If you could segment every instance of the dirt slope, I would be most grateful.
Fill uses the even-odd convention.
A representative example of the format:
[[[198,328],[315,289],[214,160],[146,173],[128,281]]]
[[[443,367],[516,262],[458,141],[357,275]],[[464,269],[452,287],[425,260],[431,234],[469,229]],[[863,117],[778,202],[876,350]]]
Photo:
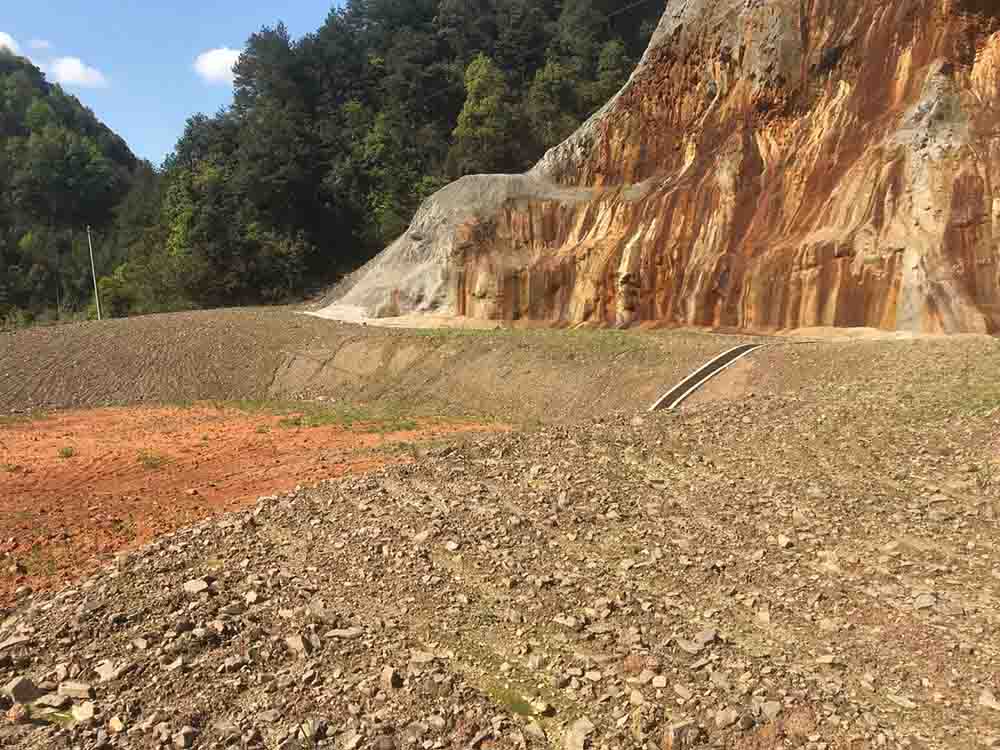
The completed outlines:
[[[282,310],[222,310],[153,316],[30,329],[12,333],[0,333],[0,413],[38,408],[94,406],[148,402],[262,397],[285,353],[337,334],[337,324],[326,324]]]
[[[1000,599],[997,513],[1000,496],[1000,347],[994,339],[971,338],[811,345],[769,350],[746,373],[728,372],[719,378],[747,379],[756,395],[691,405],[681,412],[636,418],[630,414],[506,435],[436,451],[415,463],[259,501],[255,508],[172,534],[74,589],[31,597],[0,623],[0,685],[22,676],[47,693],[68,680],[60,714],[36,704],[36,724],[14,723],[0,730],[7,745],[26,748],[197,746],[373,748],[731,748],[735,750],[989,747],[1000,739]]]
[[[332,412],[277,414],[269,410],[197,405],[186,407],[131,407],[57,412],[40,419],[0,422],[0,569],[0,607],[10,605],[18,588],[49,589],[80,579],[120,552],[142,546],[167,533],[217,515],[252,505],[257,498],[350,473],[365,473],[387,463],[409,461],[422,443],[499,430],[503,426],[389,418],[372,421],[350,421]]]
[[[581,414],[607,414],[653,402],[663,389],[715,354],[749,338],[678,332],[630,334],[616,331],[452,330],[409,331],[348,325],[301,315],[286,309],[196,312],[37,329],[0,335],[0,414],[40,409],[217,400],[326,397],[353,403],[390,402],[409,414],[470,414],[523,419],[578,419]]]

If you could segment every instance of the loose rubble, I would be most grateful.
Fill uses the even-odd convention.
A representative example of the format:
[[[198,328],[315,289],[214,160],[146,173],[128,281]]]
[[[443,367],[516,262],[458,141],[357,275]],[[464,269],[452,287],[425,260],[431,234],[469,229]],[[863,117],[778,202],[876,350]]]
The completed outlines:
[[[798,393],[711,404],[634,421],[633,414],[459,442],[416,461],[258,501],[253,507],[167,535],[68,589],[28,594],[0,616],[0,745],[33,749],[140,748],[549,748],[617,750],[935,748],[988,748],[1000,738],[995,586],[1000,570],[996,531],[997,486],[984,479],[998,454],[998,410],[907,412],[914,422],[881,422],[886,393],[854,394],[850,405],[805,388]]]

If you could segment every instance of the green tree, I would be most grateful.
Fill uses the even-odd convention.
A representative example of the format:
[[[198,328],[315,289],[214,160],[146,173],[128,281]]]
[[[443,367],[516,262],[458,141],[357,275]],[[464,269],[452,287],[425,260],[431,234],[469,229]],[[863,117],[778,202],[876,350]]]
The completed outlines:
[[[458,174],[502,171],[510,165],[510,137],[514,129],[513,110],[510,91],[503,73],[489,57],[480,53],[470,63],[465,74],[466,100],[455,127],[451,156],[454,172]]]
[[[556,30],[548,55],[550,61],[557,61],[564,67],[570,70],[579,82],[593,80],[596,69],[601,37],[608,29],[606,16],[593,0],[564,0],[556,26]]]
[[[576,92],[573,79],[570,71],[557,62],[550,62],[537,72],[531,86],[525,105],[528,118],[532,126],[532,131],[540,146],[546,149],[558,144],[574,131],[579,123],[579,119],[572,114],[576,108]]]
[[[495,60],[513,84],[522,84],[530,80],[533,73],[545,64],[545,49],[553,33],[554,19],[546,11],[546,6],[553,11],[555,7],[553,3],[538,3],[533,0],[496,0],[496,16],[497,38],[495,45]]]
[[[133,314],[199,306],[280,301],[325,285],[365,261],[404,230],[421,201],[452,178],[466,173],[523,170],[568,134],[622,85],[663,9],[651,4],[624,7],[614,0],[349,0],[331,11],[319,29],[297,40],[280,21],[251,34],[236,66],[233,105],[189,119],[172,153],[159,168],[136,161],[125,143],[73,97],[26,60],[0,50],[0,315],[26,320],[58,305],[64,311],[84,311],[92,294],[83,225],[94,227],[96,262],[114,314]]]
[[[589,92],[588,109],[596,109],[602,106],[626,83],[635,63],[629,58],[625,43],[620,39],[615,38],[606,42],[601,49],[597,67],[597,77]]]
[[[470,61],[477,53],[492,54],[497,35],[494,3],[487,0],[440,0],[435,18],[437,37],[446,44],[451,54],[463,61]]]

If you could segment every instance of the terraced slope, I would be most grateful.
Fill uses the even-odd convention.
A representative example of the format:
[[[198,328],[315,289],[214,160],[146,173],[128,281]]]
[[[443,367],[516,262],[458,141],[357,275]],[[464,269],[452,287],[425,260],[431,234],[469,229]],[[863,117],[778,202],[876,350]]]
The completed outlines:
[[[349,403],[392,402],[414,414],[471,414],[523,419],[577,419],[580,414],[606,414],[632,405],[636,399],[652,402],[666,383],[675,382],[724,349],[754,338],[689,332],[659,332],[634,335],[615,331],[451,330],[419,331],[364,327],[304,316],[289,308],[205,311],[33,329],[14,333],[0,333],[0,414],[70,407],[187,402],[203,400],[334,398]]]

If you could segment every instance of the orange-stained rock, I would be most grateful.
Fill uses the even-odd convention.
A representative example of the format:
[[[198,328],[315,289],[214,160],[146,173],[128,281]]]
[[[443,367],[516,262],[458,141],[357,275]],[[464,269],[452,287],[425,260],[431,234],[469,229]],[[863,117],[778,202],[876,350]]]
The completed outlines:
[[[927,332],[1000,331],[1000,3],[995,0],[670,0],[650,47],[628,84],[612,101],[526,175],[467,177],[426,201],[407,233],[354,277],[340,304],[362,307],[370,314],[390,301],[402,311],[445,310],[474,317],[624,324],[649,320],[763,330],[809,326],[863,326]]]

